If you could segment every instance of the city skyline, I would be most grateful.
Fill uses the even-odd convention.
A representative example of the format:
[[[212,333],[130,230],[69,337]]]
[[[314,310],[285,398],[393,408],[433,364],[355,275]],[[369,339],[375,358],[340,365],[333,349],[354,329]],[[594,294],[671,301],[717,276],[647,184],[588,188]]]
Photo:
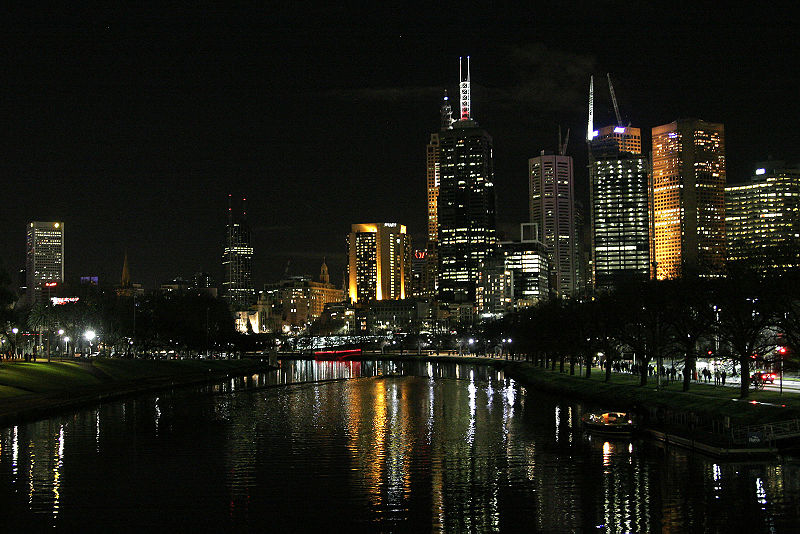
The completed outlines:
[[[526,216],[525,190],[527,161],[543,148],[556,150],[558,125],[572,129],[573,139],[567,153],[575,158],[576,198],[587,199],[586,153],[578,134],[586,120],[585,97],[589,75],[613,74],[623,117],[646,131],[679,117],[696,116],[725,125],[729,184],[748,180],[754,163],[771,156],[791,162],[797,159],[793,118],[798,105],[784,79],[793,79],[791,28],[777,14],[748,16],[693,10],[665,13],[647,6],[605,11],[600,6],[581,12],[492,12],[475,8],[454,15],[436,7],[423,24],[381,8],[362,16],[367,21],[389,21],[380,33],[371,33],[361,19],[345,16],[338,33],[325,29],[326,8],[313,9],[308,18],[278,11],[270,23],[264,13],[249,20],[245,13],[96,13],[91,16],[27,17],[17,26],[2,64],[10,74],[4,113],[9,118],[3,169],[8,184],[0,243],[5,268],[12,274],[24,266],[24,227],[30,220],[62,220],[67,224],[66,279],[93,274],[114,285],[119,279],[124,250],[128,250],[132,280],[153,287],[176,276],[207,270],[219,281],[219,253],[225,225],[225,195],[247,195],[253,224],[255,287],[279,277],[289,259],[295,274],[314,273],[325,256],[338,284],[345,259],[340,237],[357,220],[403,220],[416,243],[423,243],[426,229],[425,144],[437,126],[442,93],[456,94],[454,58],[472,55],[474,113],[494,138],[498,227],[509,237]],[[607,94],[596,97],[597,124],[609,123],[613,114]],[[660,30],[678,19],[683,23],[678,33]],[[661,77],[676,81],[668,89],[659,85]],[[620,41],[638,44],[618,51]],[[362,50],[365,38],[373,45]]]

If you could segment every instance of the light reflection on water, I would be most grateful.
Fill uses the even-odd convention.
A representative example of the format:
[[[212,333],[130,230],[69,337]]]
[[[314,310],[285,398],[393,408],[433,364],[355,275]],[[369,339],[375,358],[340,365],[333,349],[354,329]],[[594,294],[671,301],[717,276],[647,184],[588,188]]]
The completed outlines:
[[[493,368],[412,362],[298,362],[285,362],[280,371],[228,380],[212,386],[161,392],[0,430],[0,526],[124,531],[248,529],[282,531],[497,531],[501,530],[630,532],[699,530],[765,532],[790,531],[799,519],[800,471],[794,461],[727,463],[641,441],[595,439],[584,434],[579,423],[583,405],[531,392]]]

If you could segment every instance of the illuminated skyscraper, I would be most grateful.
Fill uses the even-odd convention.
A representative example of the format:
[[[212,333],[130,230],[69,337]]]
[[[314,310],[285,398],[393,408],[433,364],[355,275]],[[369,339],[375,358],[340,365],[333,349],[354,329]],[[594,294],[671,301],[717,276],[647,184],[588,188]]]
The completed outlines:
[[[60,285],[64,279],[64,222],[49,222],[33,221],[28,224],[27,233],[26,264],[26,290],[28,302],[32,304],[41,299],[42,291],[46,284]],[[52,289],[52,296],[56,295],[56,291]]]
[[[447,303],[466,303],[475,301],[475,290],[480,274],[480,265],[492,252],[496,244],[495,225],[495,200],[493,179],[492,138],[470,116],[470,88],[469,57],[465,77],[461,73],[460,94],[460,118],[450,124],[443,109],[442,128],[439,133],[439,159],[440,177],[437,208],[438,228],[438,292],[440,300]]]
[[[759,163],[748,183],[725,186],[725,199],[727,256],[728,262],[740,262],[763,271],[784,271],[800,267],[800,168],[787,166],[782,160]]]
[[[407,286],[410,282],[411,260],[411,243],[405,226],[394,223],[373,223],[371,224],[353,224],[348,239],[348,295],[351,303],[379,300],[405,299]]]
[[[724,125],[694,119],[685,119],[652,128],[652,160],[651,199],[653,244],[651,254],[657,279],[670,279],[679,277],[687,268],[701,275],[717,275],[723,270],[725,259],[725,223],[724,190],[726,179]]]
[[[574,204],[573,161],[571,156],[547,154],[543,150],[540,156],[529,159],[529,199],[530,221],[539,227],[539,238],[546,248],[549,257],[551,273],[551,281],[550,286],[558,297],[572,297],[576,290],[576,236]]]
[[[609,126],[599,130],[589,143],[590,196],[592,225],[592,258],[594,286],[598,289],[609,289],[626,279],[646,279],[650,272],[648,188],[648,162],[641,152],[641,137],[640,128]]]
[[[255,299],[255,291],[252,279],[252,260],[254,251],[251,242],[251,234],[246,218],[245,199],[242,200],[242,212],[240,217],[234,217],[229,196],[228,221],[226,232],[226,243],[223,256],[224,279],[223,284],[223,296],[229,303],[232,311],[243,311],[248,309]]]

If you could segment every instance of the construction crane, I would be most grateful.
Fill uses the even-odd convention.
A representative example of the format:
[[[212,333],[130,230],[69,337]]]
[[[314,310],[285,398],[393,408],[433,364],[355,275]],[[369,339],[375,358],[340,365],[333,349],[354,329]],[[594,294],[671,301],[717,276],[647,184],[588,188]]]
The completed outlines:
[[[620,114],[618,105],[613,86],[610,76],[610,73],[607,73],[607,77],[609,86],[610,93],[617,121],[617,126],[622,127],[622,120]]]

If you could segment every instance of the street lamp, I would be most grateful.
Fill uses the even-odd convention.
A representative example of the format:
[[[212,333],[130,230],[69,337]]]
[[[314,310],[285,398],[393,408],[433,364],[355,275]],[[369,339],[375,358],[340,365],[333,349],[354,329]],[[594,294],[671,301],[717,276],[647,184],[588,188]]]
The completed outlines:
[[[94,340],[96,336],[96,335],[95,331],[91,330],[87,330],[84,334],[84,338],[89,342],[89,354],[91,357],[92,351],[92,340]]]
[[[15,337],[14,346],[14,351],[16,357],[19,353],[18,348],[18,340],[17,335],[19,331],[18,327],[13,327],[12,329],[12,333],[13,333]]]
[[[68,351],[68,344],[70,340],[70,338],[69,336],[65,336],[63,339],[65,345],[64,348],[64,353],[67,353]]]

